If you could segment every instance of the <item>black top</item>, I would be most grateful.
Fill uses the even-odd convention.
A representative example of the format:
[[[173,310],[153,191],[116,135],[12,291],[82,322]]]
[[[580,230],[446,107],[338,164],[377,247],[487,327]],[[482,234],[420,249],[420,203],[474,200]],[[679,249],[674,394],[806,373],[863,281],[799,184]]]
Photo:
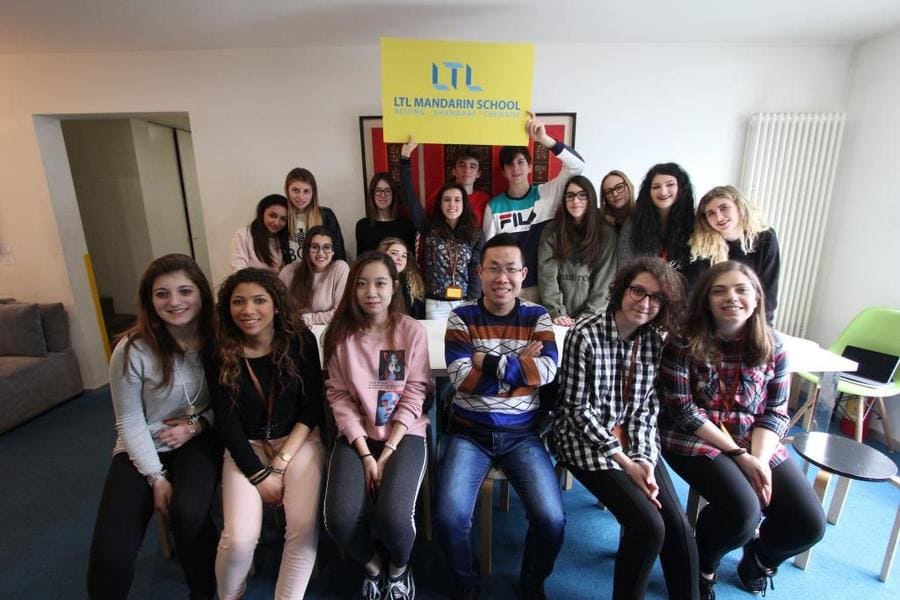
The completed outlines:
[[[297,422],[305,424],[312,429],[322,423],[324,416],[324,394],[318,346],[315,337],[307,328],[291,343],[289,354],[301,377],[280,382],[276,381],[271,422],[268,417],[266,405],[257,392],[243,360],[238,381],[238,398],[232,399],[228,390],[219,383],[219,365],[216,356],[209,357],[206,362],[207,379],[216,422],[226,447],[241,470],[248,477],[260,471],[264,466],[252,449],[249,440],[274,439],[288,435]],[[259,381],[264,394],[268,394],[274,370],[270,355],[248,360]]]
[[[360,219],[356,225],[357,256],[368,250],[375,250],[383,239],[387,237],[398,237],[405,241],[411,254],[410,259],[414,259],[415,243],[417,231],[411,219],[400,217],[391,221],[374,221],[367,218]]]
[[[423,300],[413,299],[410,293],[407,281],[405,276],[401,275],[400,290],[404,299],[407,313],[410,316],[416,319],[425,319],[425,304]]]
[[[829,472],[853,479],[871,481],[882,481],[890,479],[897,473],[897,465],[882,453],[866,445],[848,438],[823,432],[813,432],[796,435],[793,445],[798,454],[813,464]]]
[[[754,248],[747,253],[743,253],[739,240],[733,241],[727,241],[729,260],[737,261],[751,267],[759,277],[765,295],[767,322],[773,323],[774,312],[777,307],[777,302],[780,268],[780,252],[776,234],[773,228],[760,232],[757,236]],[[703,259],[689,264],[685,272],[691,291],[704,272],[710,268],[709,260]]]

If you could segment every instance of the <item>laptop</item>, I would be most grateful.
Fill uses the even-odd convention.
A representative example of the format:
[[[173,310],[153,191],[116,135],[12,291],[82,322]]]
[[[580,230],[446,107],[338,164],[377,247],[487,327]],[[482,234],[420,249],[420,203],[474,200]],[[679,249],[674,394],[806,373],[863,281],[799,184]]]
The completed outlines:
[[[893,382],[894,376],[900,362],[900,357],[876,351],[849,345],[842,351],[842,356],[858,363],[858,370],[853,373],[843,373],[841,379],[865,386],[874,388],[889,387]]]

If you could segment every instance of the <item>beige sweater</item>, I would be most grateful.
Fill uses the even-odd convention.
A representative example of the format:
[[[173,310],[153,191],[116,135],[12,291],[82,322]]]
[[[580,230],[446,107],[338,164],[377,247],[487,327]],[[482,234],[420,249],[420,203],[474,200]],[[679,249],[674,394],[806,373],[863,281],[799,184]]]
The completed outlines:
[[[349,270],[348,264],[342,260],[334,260],[324,272],[313,274],[313,292],[309,306],[301,312],[306,325],[329,324],[343,294]],[[285,267],[279,275],[289,290],[296,272],[302,264],[302,260],[298,260]]]

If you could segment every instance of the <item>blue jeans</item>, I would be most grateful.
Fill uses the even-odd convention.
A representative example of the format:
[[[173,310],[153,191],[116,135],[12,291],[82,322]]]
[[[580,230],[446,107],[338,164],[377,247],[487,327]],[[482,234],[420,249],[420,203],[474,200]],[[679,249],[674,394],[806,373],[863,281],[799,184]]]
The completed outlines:
[[[565,521],[559,482],[543,443],[534,432],[493,432],[468,428],[464,433],[447,434],[447,447],[438,484],[436,517],[438,535],[446,551],[456,584],[460,588],[478,587],[479,576],[470,537],[475,506],[482,483],[491,467],[496,465],[502,470],[522,501],[529,524],[519,583],[524,588],[541,588],[545,579],[550,575],[563,542]]]

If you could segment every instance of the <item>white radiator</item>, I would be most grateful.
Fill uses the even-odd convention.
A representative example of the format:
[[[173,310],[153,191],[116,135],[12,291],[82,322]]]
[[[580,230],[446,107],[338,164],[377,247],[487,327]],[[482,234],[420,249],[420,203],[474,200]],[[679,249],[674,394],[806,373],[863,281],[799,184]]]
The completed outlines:
[[[781,254],[781,269],[777,311],[775,321],[776,329],[804,338],[813,296],[845,120],[844,113],[760,113],[752,116],[749,122],[740,187],[747,197],[761,209],[767,221],[777,231]]]

